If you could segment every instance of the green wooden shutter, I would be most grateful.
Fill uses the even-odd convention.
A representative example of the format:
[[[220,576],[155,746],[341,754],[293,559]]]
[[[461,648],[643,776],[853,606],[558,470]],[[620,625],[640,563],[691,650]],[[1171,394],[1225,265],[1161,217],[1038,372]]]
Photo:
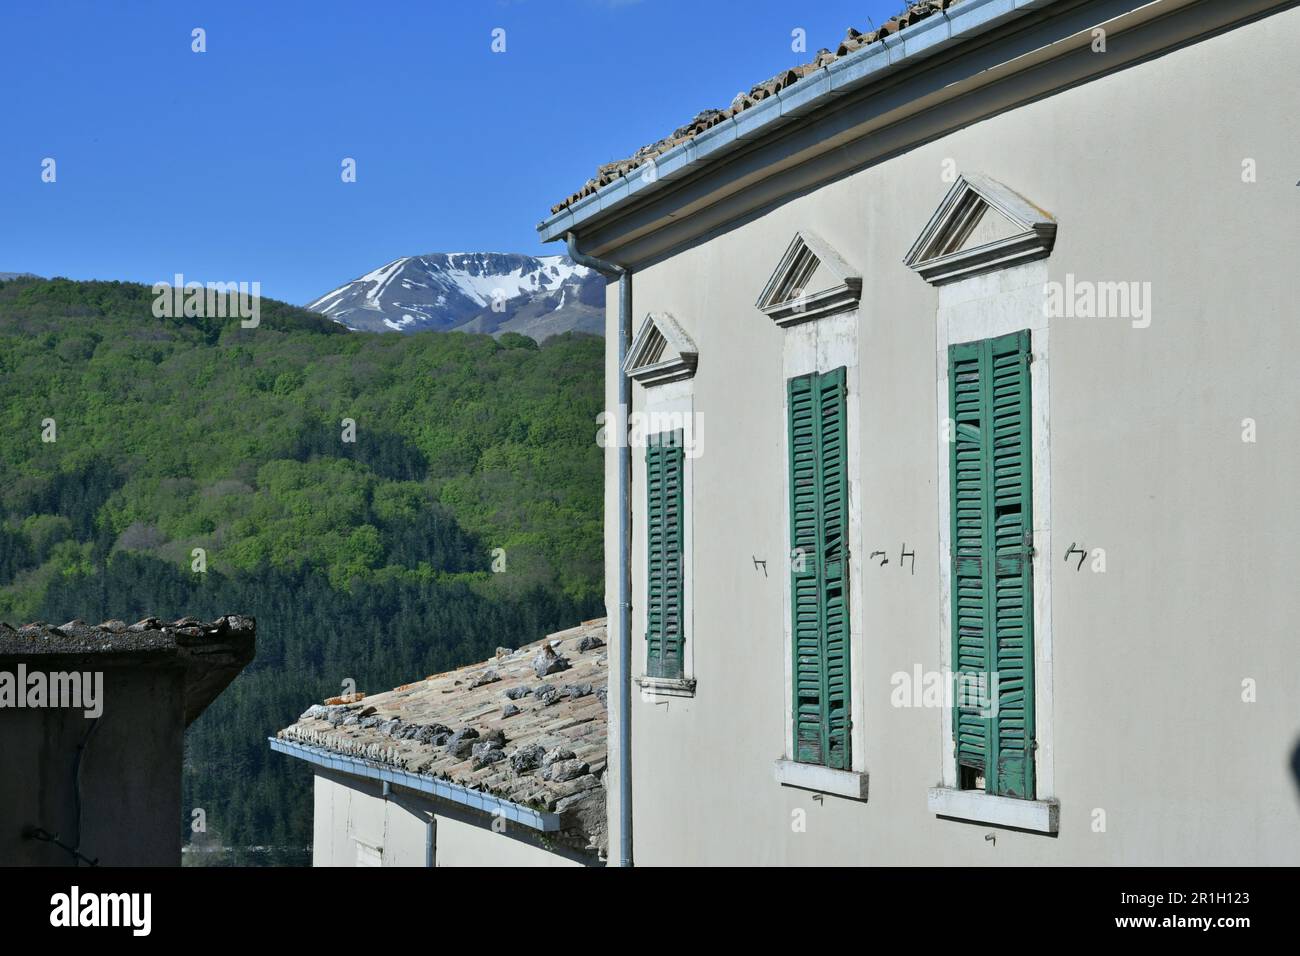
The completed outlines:
[[[992,521],[990,529],[993,551],[992,586],[998,709],[994,720],[996,752],[995,793],[1030,799],[1034,796],[1033,757],[1033,675],[1032,526],[1030,348],[1028,330],[990,341],[992,456]]]
[[[982,716],[978,701],[969,701],[964,691],[989,672],[988,637],[988,605],[983,570],[985,558],[984,516],[987,510],[986,459],[980,343],[965,343],[949,347],[950,416],[954,424],[950,460],[951,506],[951,530],[953,670],[958,689],[953,715],[957,765],[983,775],[990,750],[988,720]]]
[[[684,563],[683,489],[684,467],[683,433],[679,430],[650,437],[646,450],[647,522],[647,676],[678,679],[684,676]]]
[[[820,376],[819,387],[820,415],[820,469],[824,622],[824,671],[826,678],[827,710],[826,714],[827,766],[847,770],[852,764],[849,750],[850,712],[850,657],[848,507],[846,400],[846,369],[842,367]]]
[[[791,585],[795,760],[843,769],[851,766],[850,741],[851,721],[848,562],[848,502],[845,368],[795,377],[788,382],[791,548]]]
[[[791,599],[793,659],[793,714],[796,761],[822,764],[825,750],[823,742],[824,706],[821,644],[820,593],[816,556],[820,551],[816,459],[819,430],[815,421],[816,376],[800,376],[788,382],[789,467],[791,542]]]
[[[1034,796],[1033,756],[1032,523],[1029,333],[1025,331],[998,338],[949,347],[950,414],[955,428],[951,447],[952,577],[953,665],[959,687],[953,716],[957,766],[982,775],[989,793],[1026,798]]]

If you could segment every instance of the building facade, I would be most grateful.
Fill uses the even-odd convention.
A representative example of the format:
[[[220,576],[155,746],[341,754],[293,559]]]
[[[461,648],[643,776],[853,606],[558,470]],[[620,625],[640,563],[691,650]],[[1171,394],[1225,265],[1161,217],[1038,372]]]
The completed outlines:
[[[1289,577],[1300,521],[1292,487],[1300,461],[1300,383],[1284,362],[1300,341],[1295,302],[1300,146],[1293,52],[1300,44],[1300,12],[1292,2],[967,0],[928,4],[764,86],[601,175],[538,227],[625,276],[608,290],[607,406],[616,422],[623,376],[630,378],[630,483],[620,495],[619,441],[606,443],[607,606],[631,605],[627,684],[611,675],[610,846],[628,839],[635,864],[1294,864],[1300,861],[1300,794],[1292,767],[1300,732],[1300,656],[1292,626],[1300,601]],[[621,595],[621,517],[630,518],[630,595]],[[631,751],[621,746],[623,696],[629,701]],[[614,782],[630,766],[630,816]]]

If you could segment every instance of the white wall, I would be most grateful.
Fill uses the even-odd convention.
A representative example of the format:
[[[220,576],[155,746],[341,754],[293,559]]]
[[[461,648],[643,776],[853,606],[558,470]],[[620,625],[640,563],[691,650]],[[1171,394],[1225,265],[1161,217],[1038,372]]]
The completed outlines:
[[[314,774],[314,827],[313,866],[353,867],[357,866],[426,867],[428,828],[432,814],[400,794],[394,799],[383,799],[381,783],[332,773],[318,772]]]
[[[541,847],[494,833],[479,826],[452,818],[439,816],[437,824],[436,866],[492,866],[537,867],[576,866],[582,865],[569,858],[549,852]]]
[[[419,794],[395,787],[385,799],[380,782],[320,769],[314,775],[314,828],[313,867],[381,866],[386,867],[427,867],[431,823],[435,866],[580,866],[571,854],[550,852],[539,842],[539,835],[518,825],[508,824],[505,832],[494,832],[489,816],[447,807],[446,812],[437,812],[436,805]]]

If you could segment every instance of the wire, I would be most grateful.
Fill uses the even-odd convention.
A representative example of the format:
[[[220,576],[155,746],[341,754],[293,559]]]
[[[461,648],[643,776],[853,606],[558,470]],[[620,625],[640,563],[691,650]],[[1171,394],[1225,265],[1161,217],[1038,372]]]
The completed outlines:
[[[84,860],[88,866],[98,866],[98,859],[91,860],[75,849],[62,842],[56,834],[52,834],[43,828],[29,826],[24,828],[23,833],[24,838],[37,840],[51,843],[72,855],[77,866]]]
[[[74,794],[76,813],[76,846],[70,850],[76,859],[75,865],[80,865],[80,860],[87,859],[80,853],[82,836],[82,809],[81,776],[82,758],[92,736],[97,729],[102,718],[95,718],[86,732],[78,746],[73,768],[74,780]],[[91,865],[97,865],[95,860]]]

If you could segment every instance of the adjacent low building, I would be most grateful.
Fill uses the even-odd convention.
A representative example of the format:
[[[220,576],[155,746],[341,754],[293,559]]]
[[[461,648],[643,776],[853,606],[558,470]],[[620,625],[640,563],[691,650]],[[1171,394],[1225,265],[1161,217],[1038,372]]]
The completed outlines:
[[[386,693],[335,698],[309,708],[298,721],[270,740],[271,749],[311,763],[315,780],[313,865],[319,866],[533,866],[601,864],[606,848],[606,626],[602,618],[514,650],[502,648],[490,660],[408,684]]]
[[[189,617],[166,624],[152,617],[131,625],[116,620],[93,626],[78,620],[59,626],[36,622],[16,629],[0,623],[0,865],[180,866],[181,860],[181,778],[184,731],[255,656],[255,621],[249,617],[230,615],[208,623]]]

